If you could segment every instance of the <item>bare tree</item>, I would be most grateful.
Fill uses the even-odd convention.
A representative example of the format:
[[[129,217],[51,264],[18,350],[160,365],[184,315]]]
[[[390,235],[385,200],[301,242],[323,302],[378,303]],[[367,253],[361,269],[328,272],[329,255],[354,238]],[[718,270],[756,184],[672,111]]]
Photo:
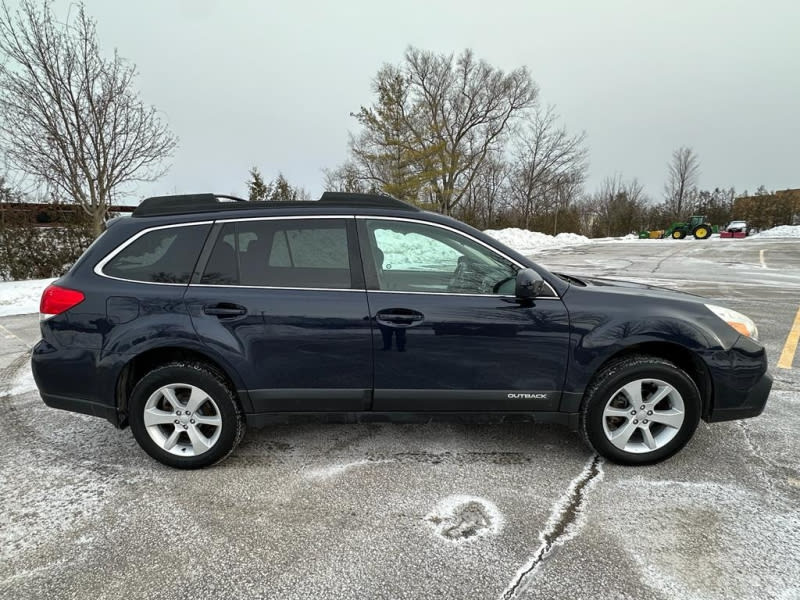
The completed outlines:
[[[551,106],[544,109],[538,108],[529,114],[529,118],[521,128],[516,140],[513,165],[511,169],[510,186],[515,202],[521,210],[525,228],[529,228],[532,217],[539,212],[550,212],[562,208],[567,192],[579,192],[587,169],[587,150],[585,146],[585,134],[570,135],[564,126],[559,126],[555,109]]]
[[[362,172],[357,165],[351,161],[347,161],[335,169],[323,169],[324,179],[324,187],[325,191],[354,193],[377,193],[377,187],[374,182],[370,183],[364,179]]]
[[[647,203],[643,187],[635,178],[626,182],[619,173],[613,176],[605,178],[599,190],[591,197],[590,204],[595,212],[591,225],[592,236],[614,236],[627,234],[639,230],[645,217],[645,211]]]
[[[499,153],[492,153],[486,157],[477,174],[473,179],[462,202],[457,209],[458,217],[476,226],[483,228],[489,228],[494,226],[500,210],[504,208],[507,201],[507,191],[508,165]]]
[[[567,173],[557,181],[551,207],[553,226],[552,234],[556,236],[559,232],[559,216],[573,207],[583,194],[585,175],[585,170],[575,171]]]
[[[465,196],[486,157],[501,146],[512,120],[534,104],[539,91],[524,67],[507,73],[475,58],[471,50],[466,50],[456,58],[452,55],[440,55],[410,47],[401,65],[385,65],[379,72],[374,86],[378,99],[371,107],[362,107],[356,116],[368,135],[358,139],[353,153],[362,165],[366,161],[371,169],[370,176],[380,182],[381,161],[387,161],[404,175],[404,180],[419,184],[419,194],[434,202],[442,213],[449,214]]]
[[[698,155],[689,147],[681,147],[673,151],[671,160],[668,164],[668,178],[665,187],[665,202],[674,219],[682,219],[685,212],[691,211],[691,205],[695,199],[697,182],[700,172]]]
[[[49,187],[53,193],[76,202],[91,217],[96,234],[104,229],[107,210],[113,198],[130,183],[155,180],[167,171],[161,162],[173,153],[177,140],[158,116],[155,109],[143,103],[133,87],[137,69],[114,52],[110,58],[103,57],[97,42],[95,21],[88,17],[82,4],[78,4],[75,16],[66,24],[55,21],[48,0],[38,5],[32,0],[22,0],[18,9],[12,11],[4,1],[0,10],[0,50],[5,60],[0,67],[0,141],[11,165]]]

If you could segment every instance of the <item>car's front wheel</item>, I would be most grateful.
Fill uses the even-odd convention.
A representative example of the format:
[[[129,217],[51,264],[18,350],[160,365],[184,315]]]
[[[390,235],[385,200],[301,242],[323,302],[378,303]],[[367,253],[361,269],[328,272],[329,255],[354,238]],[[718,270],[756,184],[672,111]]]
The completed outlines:
[[[696,429],[701,414],[701,400],[697,386],[688,374],[671,362],[657,357],[635,355],[613,362],[600,371],[585,394],[581,417],[581,429],[586,440],[599,454],[617,463],[635,465],[656,463],[673,455],[686,445]]]
[[[201,468],[221,461],[233,451],[244,435],[245,421],[235,396],[223,377],[213,368],[201,362],[175,362],[157,368],[149,372],[137,383],[130,397],[128,410],[131,429],[138,443],[152,457],[169,466],[187,469]]]

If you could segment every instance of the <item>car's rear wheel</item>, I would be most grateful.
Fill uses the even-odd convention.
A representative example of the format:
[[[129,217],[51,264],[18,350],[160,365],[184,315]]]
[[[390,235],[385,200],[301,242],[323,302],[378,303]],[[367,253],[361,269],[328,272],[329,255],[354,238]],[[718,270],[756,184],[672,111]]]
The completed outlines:
[[[587,442],[602,456],[621,464],[651,464],[668,458],[683,448],[692,436],[699,422],[701,407],[700,395],[695,383],[688,374],[671,362],[655,357],[635,355],[611,363],[598,374],[585,394],[581,417],[581,429]]]
[[[140,446],[152,457],[169,466],[188,469],[201,468],[221,461],[233,451],[244,435],[245,421],[234,394],[223,377],[213,368],[201,362],[175,362],[156,368],[144,376],[135,386],[129,401],[129,420],[132,432]]]

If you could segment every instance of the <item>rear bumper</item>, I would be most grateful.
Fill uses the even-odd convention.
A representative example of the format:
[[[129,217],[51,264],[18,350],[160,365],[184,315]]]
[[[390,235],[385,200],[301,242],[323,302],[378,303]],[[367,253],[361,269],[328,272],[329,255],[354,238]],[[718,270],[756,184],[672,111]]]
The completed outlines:
[[[95,357],[91,350],[79,347],[57,348],[45,340],[40,340],[33,348],[31,360],[31,369],[41,397],[46,405],[50,407],[105,418],[119,428],[120,419],[115,405],[102,401],[110,396],[101,392],[103,388],[102,372],[97,369]]]
[[[43,401],[49,407],[103,418],[109,421],[116,426],[119,426],[118,411],[113,407],[86,400],[44,393],[39,392]]]

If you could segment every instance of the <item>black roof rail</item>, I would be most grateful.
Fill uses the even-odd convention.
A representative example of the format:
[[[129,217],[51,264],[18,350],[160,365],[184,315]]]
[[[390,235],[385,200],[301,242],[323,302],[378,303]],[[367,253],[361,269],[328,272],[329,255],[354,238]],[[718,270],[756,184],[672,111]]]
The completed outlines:
[[[146,198],[135,208],[132,214],[133,217],[141,217],[179,214],[223,210],[228,207],[234,202],[238,204],[247,202],[243,199],[230,196],[220,196],[209,193],[195,194],[162,196]],[[230,199],[221,203],[219,198]]]
[[[144,200],[133,210],[132,217],[161,216],[244,209],[310,208],[317,208],[320,203],[327,207],[382,208],[398,210],[419,211],[417,207],[387,195],[332,192],[325,192],[317,202],[296,201],[290,202],[250,202],[238,197],[208,193],[151,197]]]
[[[388,195],[339,192],[324,192],[318,202],[337,204],[344,206],[387,208],[414,211],[420,211],[418,207],[402,201]]]

